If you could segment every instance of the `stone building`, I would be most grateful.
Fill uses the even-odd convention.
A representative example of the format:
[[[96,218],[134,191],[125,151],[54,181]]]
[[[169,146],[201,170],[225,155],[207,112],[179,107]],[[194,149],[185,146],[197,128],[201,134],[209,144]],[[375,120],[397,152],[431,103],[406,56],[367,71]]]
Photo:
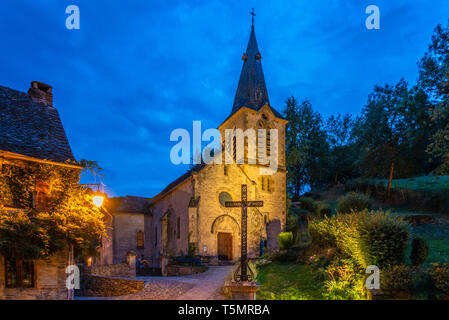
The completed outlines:
[[[287,122],[270,104],[261,63],[261,56],[252,26],[247,49],[243,56],[243,65],[231,113],[218,128],[224,138],[226,129],[278,129],[278,171],[271,175],[260,175],[260,163],[249,164],[247,160],[244,164],[203,164],[197,165],[170,184],[155,197],[138,202],[136,198],[121,199],[123,206],[111,211],[113,217],[109,223],[112,231],[103,243],[102,263],[117,263],[123,261],[127,250],[135,250],[139,257],[142,253],[146,259],[157,259],[161,256],[178,256],[190,253],[201,256],[211,263],[221,260],[236,260],[240,257],[241,237],[241,210],[237,208],[225,208],[225,201],[240,200],[242,183],[248,186],[248,200],[263,200],[263,207],[248,209],[248,257],[257,257],[260,253],[261,244],[266,245],[268,250],[277,250],[277,235],[285,228],[286,218],[285,129]],[[139,235],[143,238],[143,247],[138,249]],[[141,203],[137,211],[130,203]],[[269,143],[263,146],[259,143],[258,148],[269,148]]]
[[[52,90],[51,86],[33,80],[27,95],[23,92],[0,86],[0,173],[4,166],[26,167],[33,163],[43,163],[55,166],[63,166],[79,170],[82,168],[66,163],[67,160],[75,161],[57,110],[53,107]],[[68,251],[61,251],[47,259],[35,260],[29,260],[0,255],[0,299],[67,299],[66,276],[65,270],[68,260]],[[35,181],[35,191],[33,195],[33,206],[37,210],[46,205],[49,194],[45,181]],[[12,204],[5,204],[0,198],[0,203],[12,211],[21,209],[16,207]]]
[[[126,257],[129,252],[134,252],[139,259],[142,255],[145,257],[152,257],[154,252],[150,237],[153,224],[151,212],[149,208],[152,199],[139,197],[125,196],[127,197],[109,198],[105,206],[110,215],[106,219],[106,234],[103,238],[100,254],[100,264],[116,264],[126,262]]]

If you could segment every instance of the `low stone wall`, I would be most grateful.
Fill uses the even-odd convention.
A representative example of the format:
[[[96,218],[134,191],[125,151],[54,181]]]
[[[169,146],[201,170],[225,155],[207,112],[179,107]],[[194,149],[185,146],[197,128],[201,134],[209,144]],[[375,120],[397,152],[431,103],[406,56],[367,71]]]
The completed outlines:
[[[83,278],[82,289],[76,292],[76,296],[95,297],[105,297],[118,296],[130,294],[138,292],[144,288],[144,281],[140,281],[116,278],[111,278],[102,276],[90,275],[85,275]]]
[[[97,265],[85,268],[85,273],[87,274],[100,276],[113,277],[136,277],[136,267],[131,267],[126,263],[119,263],[121,264],[101,265]]]
[[[208,267],[204,266],[192,266],[172,265],[168,265],[167,268],[167,275],[170,276],[182,276],[201,273],[206,271]]]

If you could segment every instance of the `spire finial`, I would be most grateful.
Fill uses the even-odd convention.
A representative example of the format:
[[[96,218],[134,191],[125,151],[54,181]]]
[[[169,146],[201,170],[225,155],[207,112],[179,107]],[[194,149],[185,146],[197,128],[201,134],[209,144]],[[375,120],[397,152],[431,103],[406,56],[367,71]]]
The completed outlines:
[[[249,13],[252,15],[252,23],[251,27],[254,28],[254,16],[256,16],[255,11],[254,13],[254,8],[251,9],[253,10]]]

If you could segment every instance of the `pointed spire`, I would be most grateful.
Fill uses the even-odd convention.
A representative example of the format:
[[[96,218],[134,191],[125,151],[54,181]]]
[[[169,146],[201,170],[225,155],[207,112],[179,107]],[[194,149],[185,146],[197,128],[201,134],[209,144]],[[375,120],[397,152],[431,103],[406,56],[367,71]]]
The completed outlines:
[[[261,55],[259,51],[254,30],[254,9],[251,13],[252,17],[252,23],[250,36],[246,52],[242,55],[244,61],[236,94],[231,115],[244,106],[257,110],[264,105],[268,103],[269,105],[268,95],[263,73],[261,62]]]

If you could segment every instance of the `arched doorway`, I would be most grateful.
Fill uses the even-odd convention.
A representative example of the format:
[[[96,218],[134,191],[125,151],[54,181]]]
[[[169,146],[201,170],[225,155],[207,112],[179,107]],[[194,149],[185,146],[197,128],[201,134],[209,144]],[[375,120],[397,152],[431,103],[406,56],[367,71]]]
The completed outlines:
[[[240,231],[240,227],[238,223],[235,218],[226,214],[224,214],[217,217],[213,222],[211,228],[211,234],[215,237],[216,245],[216,254],[219,260],[232,260],[236,257],[236,253],[235,248],[239,239]]]

